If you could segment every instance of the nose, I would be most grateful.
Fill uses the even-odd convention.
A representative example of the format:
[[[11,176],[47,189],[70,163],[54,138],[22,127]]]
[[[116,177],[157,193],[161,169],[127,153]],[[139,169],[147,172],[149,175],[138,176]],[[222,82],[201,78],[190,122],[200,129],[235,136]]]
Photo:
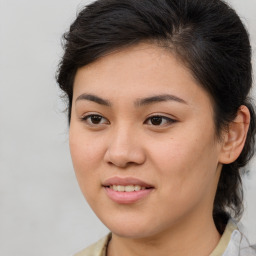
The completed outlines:
[[[125,168],[131,165],[140,165],[144,163],[146,158],[145,152],[143,149],[141,139],[136,134],[133,129],[123,128],[120,127],[119,129],[114,131],[112,135],[109,139],[108,147],[105,153],[104,160],[109,164],[115,165],[120,168]]]

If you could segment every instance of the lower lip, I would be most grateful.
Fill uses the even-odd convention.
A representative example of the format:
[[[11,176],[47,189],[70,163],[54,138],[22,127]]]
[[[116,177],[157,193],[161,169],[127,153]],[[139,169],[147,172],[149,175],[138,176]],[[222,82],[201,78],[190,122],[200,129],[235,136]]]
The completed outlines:
[[[146,197],[150,194],[153,189],[153,188],[130,192],[122,192],[116,191],[107,187],[103,188],[105,189],[106,193],[111,200],[119,204],[131,204],[136,202]]]

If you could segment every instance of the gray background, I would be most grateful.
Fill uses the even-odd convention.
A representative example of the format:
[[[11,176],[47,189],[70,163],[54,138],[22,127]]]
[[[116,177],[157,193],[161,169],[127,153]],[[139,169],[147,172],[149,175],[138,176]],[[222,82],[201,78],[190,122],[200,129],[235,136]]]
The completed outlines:
[[[77,185],[73,171],[68,146],[68,130],[66,117],[63,111],[65,107],[59,97],[60,93],[54,79],[55,72],[58,61],[62,53],[60,38],[83,5],[90,1],[71,0],[46,0],[42,1],[30,0],[0,0],[0,148],[0,255],[14,256],[18,255],[35,256],[62,256],[69,255],[98,239],[109,231],[98,221],[86,203]],[[246,210],[242,222],[250,241],[256,243],[256,200],[256,160],[251,167],[253,171],[250,176],[245,178],[246,190]],[[251,35],[254,57],[253,61],[255,71],[256,31],[256,0],[229,0],[238,12],[248,28]]]

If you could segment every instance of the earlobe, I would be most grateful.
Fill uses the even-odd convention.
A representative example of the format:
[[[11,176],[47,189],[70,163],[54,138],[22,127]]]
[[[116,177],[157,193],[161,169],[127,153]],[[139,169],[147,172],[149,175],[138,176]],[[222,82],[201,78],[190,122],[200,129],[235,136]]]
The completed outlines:
[[[243,105],[241,105],[237,113],[236,118],[230,123],[228,127],[228,131],[225,132],[223,142],[222,148],[219,160],[220,163],[224,164],[228,164],[233,162],[238,158],[242,151],[245,143],[250,122],[250,113],[247,107]]]

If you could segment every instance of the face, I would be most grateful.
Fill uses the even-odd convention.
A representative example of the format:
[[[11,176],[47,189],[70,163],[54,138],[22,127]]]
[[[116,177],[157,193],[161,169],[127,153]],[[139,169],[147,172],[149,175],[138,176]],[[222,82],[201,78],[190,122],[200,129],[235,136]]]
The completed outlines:
[[[213,109],[210,97],[195,81],[189,71],[173,54],[157,46],[146,44],[140,44],[135,46],[112,53],[87,66],[80,68],[75,76],[70,128],[70,149],[77,180],[84,195],[93,210],[103,223],[115,234],[126,237],[138,238],[154,236],[193,222],[199,224],[202,218],[212,218],[212,207],[221,167],[219,163],[221,152],[221,143],[216,140],[213,116]]]

